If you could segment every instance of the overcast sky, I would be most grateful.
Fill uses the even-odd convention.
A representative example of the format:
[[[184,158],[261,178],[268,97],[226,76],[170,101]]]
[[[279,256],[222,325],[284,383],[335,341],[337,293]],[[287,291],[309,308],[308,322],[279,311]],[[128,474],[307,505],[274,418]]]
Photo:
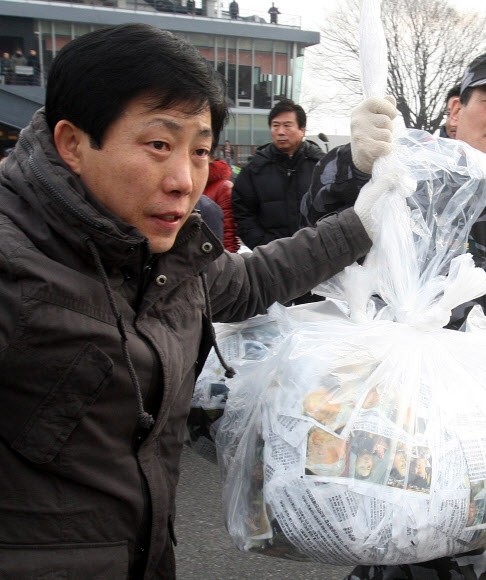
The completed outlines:
[[[327,13],[332,12],[339,4],[341,0],[274,0],[275,4],[286,18],[290,15],[295,16],[300,16],[302,28],[310,30],[318,30],[325,20]],[[312,134],[322,131],[330,135],[349,134],[349,120],[345,118],[337,119],[330,119],[314,118],[309,114],[307,133]],[[271,0],[265,3],[260,0],[237,0],[242,14],[254,13],[265,17],[267,9],[271,6]],[[450,4],[454,6],[459,10],[466,11],[486,12],[486,0],[449,0]],[[309,83],[304,78],[304,86],[309,90]]]

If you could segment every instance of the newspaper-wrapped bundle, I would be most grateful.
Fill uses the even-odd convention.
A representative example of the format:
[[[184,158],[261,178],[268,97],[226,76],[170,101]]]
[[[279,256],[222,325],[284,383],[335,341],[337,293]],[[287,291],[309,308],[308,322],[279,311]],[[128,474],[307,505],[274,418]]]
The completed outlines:
[[[402,564],[425,561],[486,546],[486,326],[484,314],[475,308],[462,332],[446,328],[456,307],[486,294],[486,273],[475,265],[468,249],[468,233],[486,205],[486,156],[460,142],[397,126],[393,153],[375,163],[371,186],[388,190],[373,207],[376,224],[373,247],[362,266],[354,265],[315,290],[329,298],[320,308],[328,308],[331,300],[341,306],[340,315],[326,322],[303,322],[288,335],[276,354],[254,368],[250,376],[235,376],[216,438],[218,458],[224,477],[224,506],[227,529],[239,549],[294,559],[309,559],[336,565],[357,564]]]

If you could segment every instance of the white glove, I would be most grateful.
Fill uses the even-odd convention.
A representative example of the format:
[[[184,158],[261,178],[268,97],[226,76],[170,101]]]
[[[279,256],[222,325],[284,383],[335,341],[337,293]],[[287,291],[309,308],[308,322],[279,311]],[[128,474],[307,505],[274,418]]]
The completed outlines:
[[[351,150],[353,163],[362,172],[371,174],[373,165],[376,158],[388,154],[391,150],[392,144],[393,120],[398,114],[395,97],[387,96],[383,98],[374,97],[368,98],[351,112]]]

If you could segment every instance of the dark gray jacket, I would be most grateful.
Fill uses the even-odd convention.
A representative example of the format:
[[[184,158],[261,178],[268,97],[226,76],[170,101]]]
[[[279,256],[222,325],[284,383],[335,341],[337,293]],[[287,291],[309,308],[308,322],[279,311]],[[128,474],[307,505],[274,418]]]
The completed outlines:
[[[173,579],[175,575],[172,542],[178,465],[195,378],[211,346],[207,304],[217,321],[237,321],[263,312],[275,301],[286,302],[338,271],[368,251],[371,243],[353,209],[313,229],[302,230],[295,241],[283,240],[245,257],[226,252],[196,213],[192,214],[169,252],[152,256],[146,237],[102,207],[58,157],[42,111],[22,133],[16,149],[0,168],[0,453],[2,473],[0,480],[0,578],[67,577],[80,580]],[[151,429],[143,426],[144,413],[151,413],[156,422]]]

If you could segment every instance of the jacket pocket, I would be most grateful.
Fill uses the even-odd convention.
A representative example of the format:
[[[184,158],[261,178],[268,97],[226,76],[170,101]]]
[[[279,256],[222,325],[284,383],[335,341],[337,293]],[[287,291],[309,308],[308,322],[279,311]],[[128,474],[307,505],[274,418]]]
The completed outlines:
[[[93,344],[86,344],[78,354],[57,383],[44,398],[32,414],[12,443],[12,448],[34,463],[40,464],[52,461],[90,407],[96,400],[112,376],[113,364],[110,358]]]
[[[0,580],[108,580],[126,580],[128,576],[128,557],[127,542],[80,545],[76,544],[56,545],[11,545],[0,544]]]

